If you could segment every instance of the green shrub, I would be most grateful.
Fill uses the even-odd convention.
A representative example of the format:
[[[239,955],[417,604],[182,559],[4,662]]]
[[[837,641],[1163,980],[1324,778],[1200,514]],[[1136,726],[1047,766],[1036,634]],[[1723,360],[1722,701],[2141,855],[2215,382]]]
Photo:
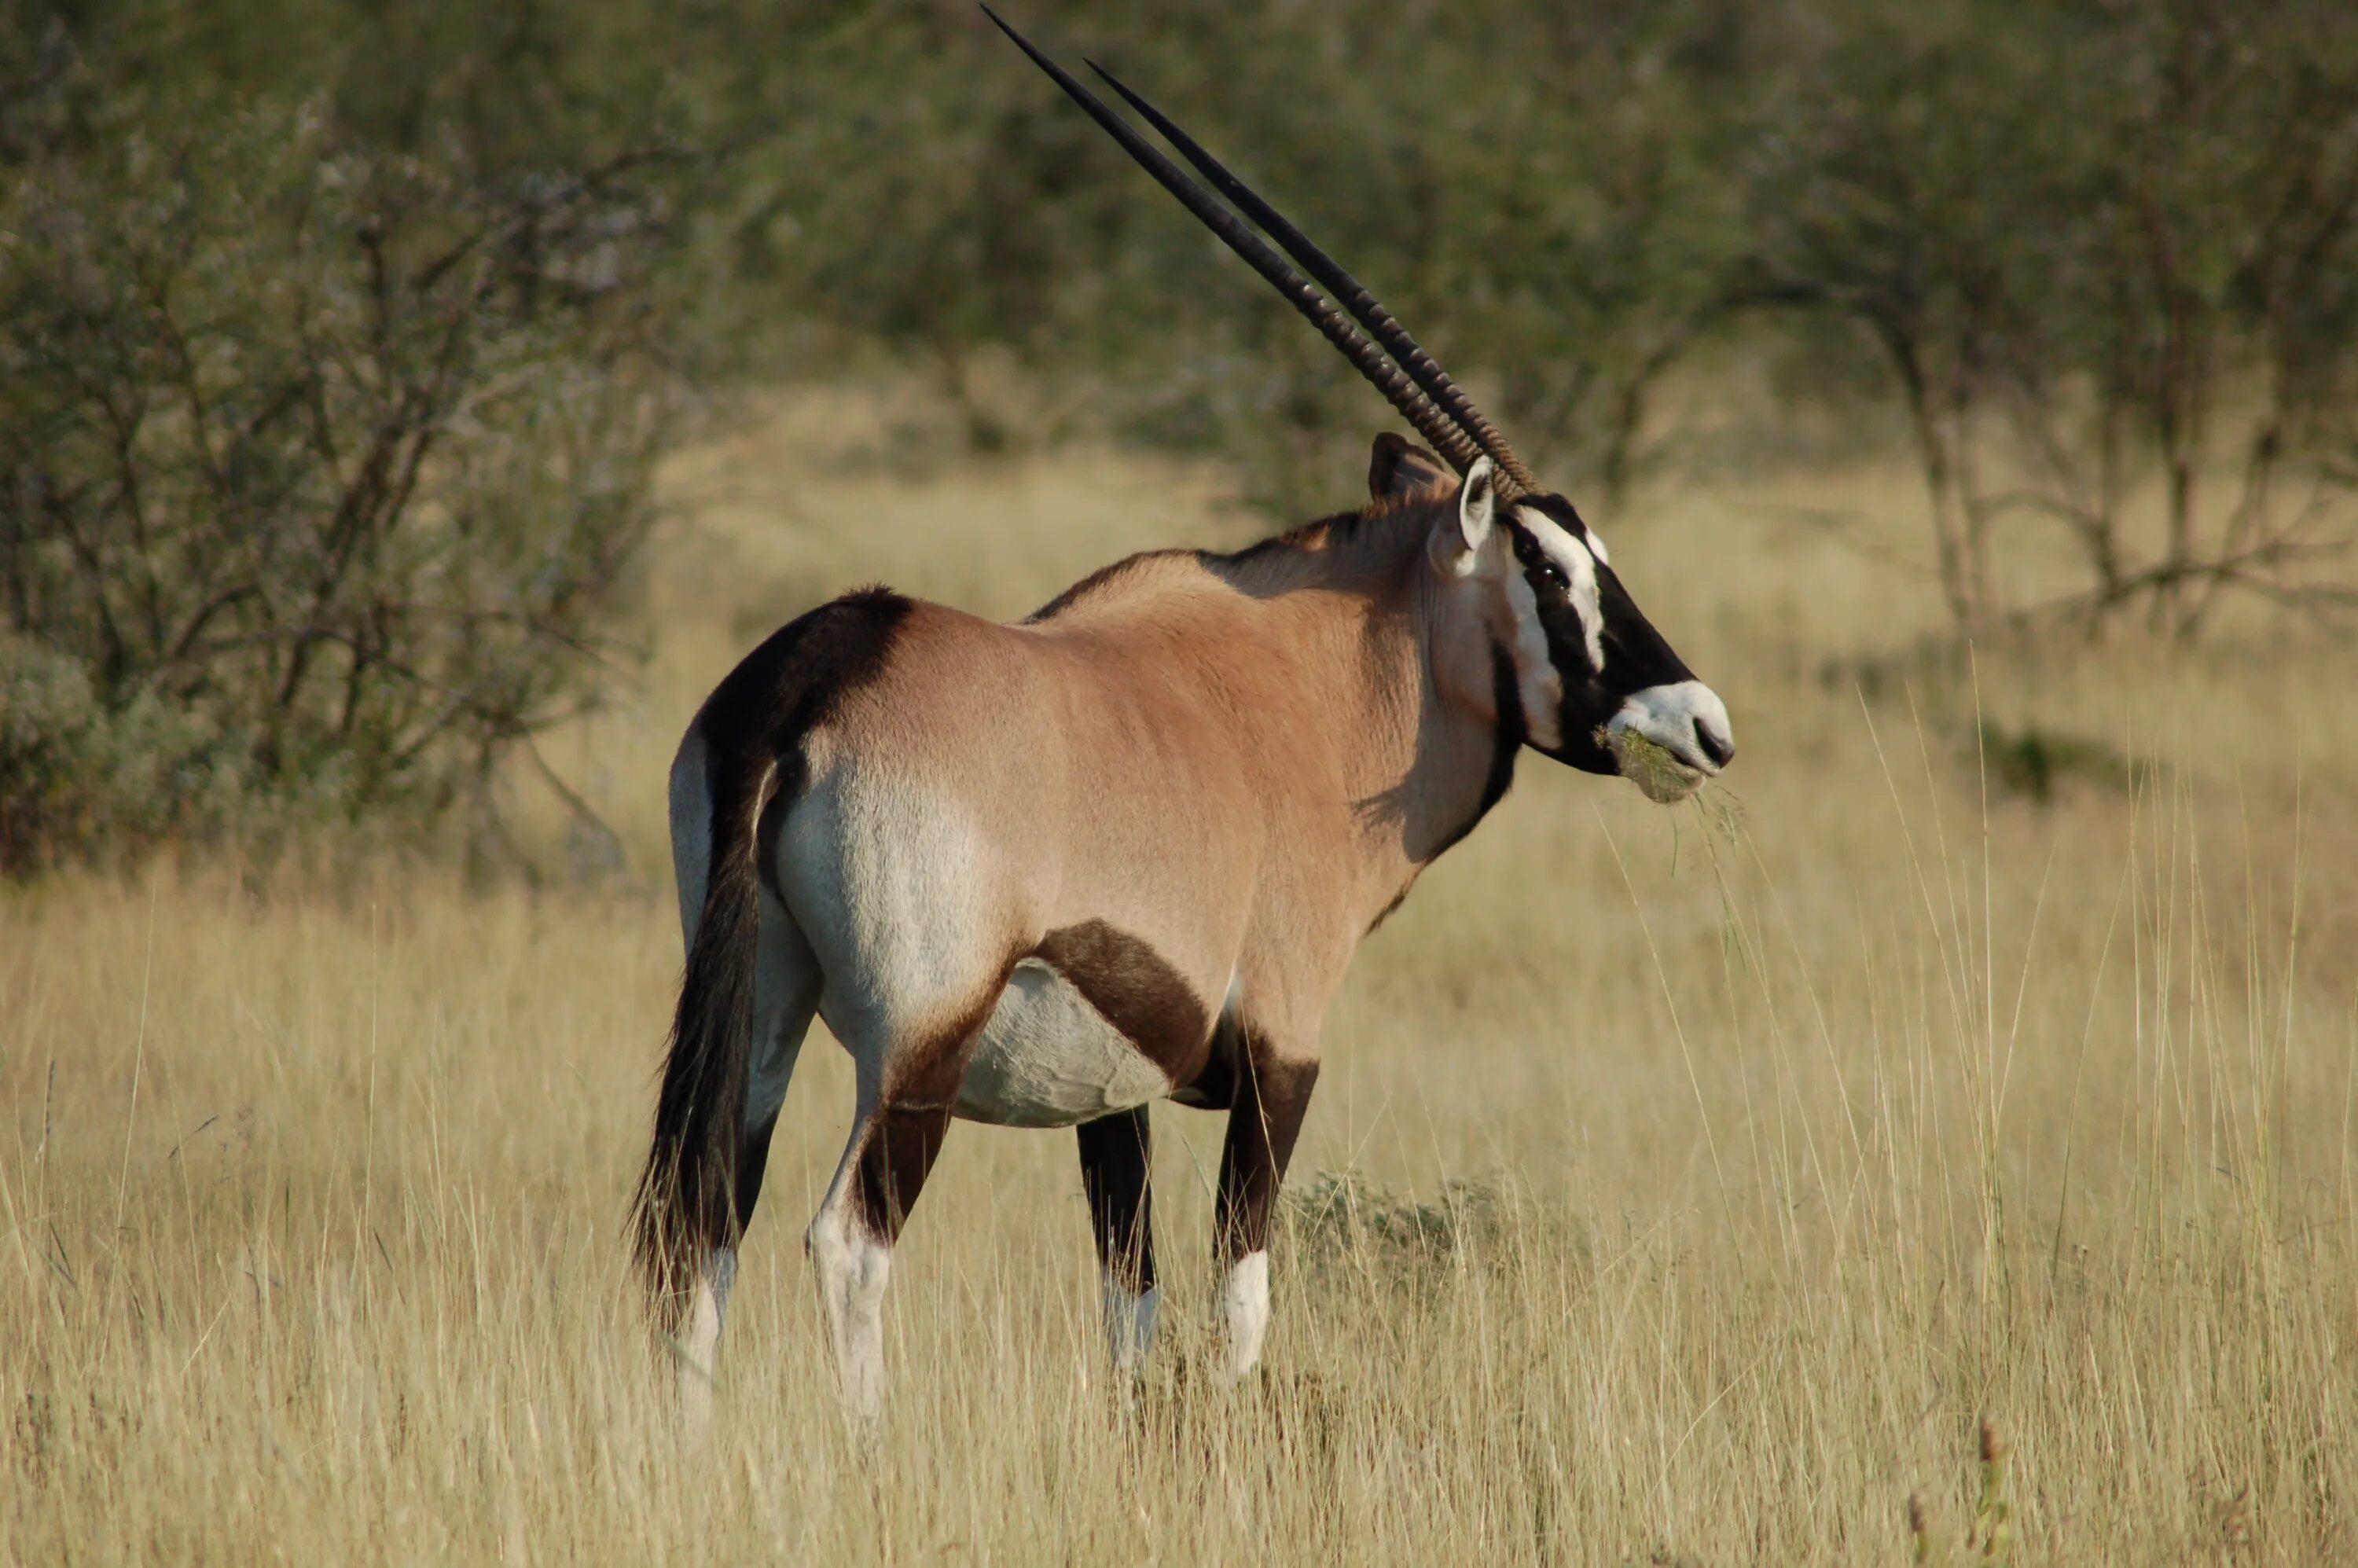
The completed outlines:
[[[653,516],[649,477],[674,402],[644,342],[645,263],[661,241],[663,209],[623,162],[590,174],[483,174],[460,157],[395,157],[343,144],[315,108],[213,100],[168,103],[124,92],[83,95],[70,114],[14,116],[0,202],[0,871],[20,874],[58,860],[134,856],[162,840],[277,839],[309,824],[429,826],[482,790],[504,752],[593,700],[609,624]]]

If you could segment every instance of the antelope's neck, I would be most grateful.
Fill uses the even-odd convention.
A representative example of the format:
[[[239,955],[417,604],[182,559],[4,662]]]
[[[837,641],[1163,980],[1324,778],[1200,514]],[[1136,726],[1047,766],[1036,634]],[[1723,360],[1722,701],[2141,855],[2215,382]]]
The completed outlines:
[[[1390,911],[1426,865],[1471,830],[1507,791],[1522,739],[1512,716],[1513,681],[1509,668],[1502,703],[1496,686],[1492,639],[1426,567],[1423,520],[1404,519],[1388,550],[1357,552],[1357,561],[1337,561],[1334,581],[1312,589],[1329,655],[1319,662],[1339,681],[1332,701],[1343,741],[1346,788],[1357,817],[1363,925]]]

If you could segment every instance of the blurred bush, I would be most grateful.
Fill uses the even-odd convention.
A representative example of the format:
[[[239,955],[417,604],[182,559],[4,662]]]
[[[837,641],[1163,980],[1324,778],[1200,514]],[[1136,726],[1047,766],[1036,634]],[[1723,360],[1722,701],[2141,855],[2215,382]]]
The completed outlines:
[[[69,51],[58,54],[46,121],[19,112],[11,124],[0,228],[0,869],[18,874],[56,860],[131,857],[163,838],[270,845],[309,825],[428,827],[482,793],[505,753],[597,697],[608,625],[653,514],[648,481],[673,398],[644,351],[641,283],[662,213],[621,161],[580,174],[517,176],[479,170],[456,148],[436,157],[370,150],[340,139],[316,107],[260,102],[222,108],[161,94],[95,92]]]
[[[2032,608],[2093,621],[2132,608],[2181,637],[2197,633],[2227,593],[2245,592],[2331,613],[2352,604],[2347,585],[2309,569],[2347,549],[2358,448],[2358,8],[2310,0],[2155,0],[2078,8],[1963,0],[1922,8],[1841,0],[1819,34],[1796,34],[1747,170],[1747,244],[1730,290],[1733,303],[1788,306],[1848,326],[1884,368],[1886,395],[1903,408],[1927,488],[1940,579],[1960,624],[1990,630]],[[2086,587],[2044,607],[2014,602],[2002,572],[2006,531],[2044,533],[2078,557]]]
[[[1181,0],[1036,8],[1011,18],[1076,69],[1087,54],[1160,103],[1354,270],[1531,449],[1597,485],[1618,486],[1641,461],[1653,395],[1678,352],[1711,324],[1710,304],[1740,235],[1740,188],[1728,178],[1751,29],[1747,6],[1711,0],[1601,0],[1577,14],[1507,0],[1204,7]],[[795,344],[772,362],[838,362],[863,343],[933,367],[956,397],[977,350],[1012,344],[1031,366],[1090,384],[1073,414],[1133,441],[1215,453],[1237,466],[1253,504],[1280,518],[1330,510],[1363,482],[1364,436],[1381,407],[1283,301],[1249,275],[962,0],[924,6],[853,6],[754,54],[732,89],[768,132],[747,149],[715,222],[741,285],[770,293]]]
[[[957,406],[971,450],[1104,436],[1219,455],[1271,515],[1324,512],[1355,495],[1376,404],[1345,367],[1011,49],[966,0],[577,0],[565,6],[460,6],[438,0],[253,0],[233,8],[146,0],[0,1],[0,858],[9,864],[264,821],[435,819],[480,789],[497,758],[595,694],[600,654],[649,518],[647,478],[682,392],[922,366]],[[1355,269],[1561,483],[1593,497],[1667,460],[1741,366],[1772,363],[1768,427],[1796,406],[1907,441],[1923,474],[1935,560],[1959,625],[1989,630],[2050,610],[2098,621],[2133,608],[2187,635],[2235,591],[2320,609],[2350,602],[2317,564],[2348,543],[2358,441],[2358,12],[2337,0],[2132,0],[2065,7],[2018,0],[1596,0],[1574,11],[1517,0],[1271,0],[1214,9],[1186,0],[1075,1],[1011,17],[1068,62],[1095,55],[1160,103]],[[2076,555],[2085,587],[2056,604],[2023,605],[2007,579],[2008,546],[2034,535]],[[1042,395],[1017,428],[994,371],[1012,357]]]
[[[2234,593],[2332,612],[2353,603],[2344,579],[2318,571],[2350,546],[2358,421],[2358,10],[2336,0],[2136,0],[2060,8],[2028,0],[1598,0],[1573,10],[1515,0],[1377,0],[1218,8],[1147,0],[1040,8],[1013,19],[1069,62],[1099,58],[1168,109],[1361,276],[1561,483],[1605,497],[1678,447],[1664,384],[1705,416],[1731,362],[1773,360],[1779,395],[1903,437],[1924,478],[1935,565],[1959,626],[1988,633],[2042,613],[2097,622],[2130,610],[2189,636]],[[714,218],[738,283],[775,300],[763,316],[801,335],[779,363],[837,362],[862,343],[936,365],[954,395],[977,349],[1012,343],[1034,367],[1090,387],[1078,411],[1131,438],[1214,451],[1238,466],[1252,502],[1281,517],[1325,510],[1353,493],[1371,401],[1347,371],[962,3],[847,8],[744,52],[717,103],[762,125]],[[2006,569],[2008,543],[2035,536],[2077,559],[2083,588],[2029,605]],[[984,406],[971,427],[1003,445]]]

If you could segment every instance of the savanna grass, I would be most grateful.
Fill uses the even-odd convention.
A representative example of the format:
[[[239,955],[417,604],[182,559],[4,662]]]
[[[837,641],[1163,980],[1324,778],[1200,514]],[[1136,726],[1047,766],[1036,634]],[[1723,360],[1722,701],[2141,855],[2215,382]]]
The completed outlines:
[[[1069,1138],[957,1126],[898,1251],[887,1314],[892,1399],[882,1444],[862,1452],[839,1422],[798,1238],[842,1145],[851,1087],[842,1054],[815,1034],[785,1106],[719,1362],[711,1433],[682,1444],[621,1232],[680,957],[663,853],[662,773],[679,723],[745,642],[730,622],[783,619],[829,586],[875,579],[1010,615],[1130,543],[1233,540],[1196,477],[1090,454],[954,471],[918,484],[835,457],[841,401],[673,476],[682,495],[726,493],[666,550],[659,655],[642,701],[548,749],[626,845],[631,876],[596,891],[476,891],[416,869],[314,881],[189,871],[133,885],[70,878],[0,896],[0,1562],[1375,1562],[1892,1563],[1943,1545],[1974,1562],[2321,1563],[2358,1555],[2358,1260],[2352,1255],[2353,1002],[2358,982],[2358,719],[2313,697],[2358,676],[2349,649],[2262,638],[2199,658],[2138,647],[2072,652],[2068,680],[2039,660],[1984,653],[1975,687],[1927,678],[1878,698],[1818,683],[1828,653],[1899,640],[1940,614],[1828,545],[1779,538],[1705,491],[1664,498],[1614,533],[1617,560],[1692,665],[1727,697],[1745,747],[1724,797],[1663,811],[1624,784],[1525,763],[1513,795],[1375,935],[1337,1004],[1279,1240],[1268,1370],[1241,1392],[1209,1379],[1214,1116],[1155,1112],[1166,1333],[1135,1400],[1106,1386],[1094,1265]],[[2115,739],[2137,769],[2121,790],[2008,795],[1944,741],[1993,716]],[[1902,480],[1864,471],[1813,480],[1811,498],[1904,507]]]

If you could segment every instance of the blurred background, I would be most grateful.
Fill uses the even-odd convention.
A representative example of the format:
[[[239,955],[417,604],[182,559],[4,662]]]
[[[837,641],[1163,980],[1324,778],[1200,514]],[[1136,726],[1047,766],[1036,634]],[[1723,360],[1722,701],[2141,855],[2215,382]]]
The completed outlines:
[[[1014,618],[1109,559],[1154,546],[1229,546],[1356,503],[1390,409],[963,1],[0,2],[0,1561],[612,1562],[1985,1562],[2316,1564],[2358,1554],[2358,8],[2342,0],[1797,0],[1011,2],[1010,19],[1073,68],[1095,56],[1167,110],[1358,274],[1599,528],[1639,603],[1728,704],[1743,750],[1724,785],[1678,811],[1542,762],[1378,933],[1338,998],[1279,1232],[1269,1377],[1241,1400],[1207,1387],[1215,1117],[1154,1112],[1167,1331],[1142,1423],[1106,1420],[1095,1260],[1068,1139],[960,1128],[894,1265],[892,1436],[882,1454],[849,1449],[797,1236],[836,1167],[854,1088],[844,1052],[803,1051],[732,1307],[715,1443],[676,1444],[621,1230],[681,971],[664,807],[671,750],[711,686],[773,627],[865,581]]]
[[[798,395],[805,435],[863,438],[762,446],[773,533],[820,532],[779,476],[860,468],[919,479],[1089,450],[1177,460],[1216,497],[1215,543],[1352,504],[1383,406],[1277,297],[1228,257],[967,5],[610,0],[493,6],[277,0],[0,3],[0,868],[136,858],[160,843],[231,842],[265,856],[304,832],[447,829],[479,857],[512,855],[495,781],[524,773],[585,805],[531,741],[625,694],[651,643],[650,556],[683,559],[681,516],[744,485],[680,457],[763,429]],[[2341,560],[2358,449],[2358,11],[2330,0],[2048,5],[1994,0],[1606,0],[1578,6],[1422,0],[1146,4],[1035,6],[1011,18],[1074,66],[1094,55],[1160,101],[1367,280],[1555,481],[1606,519],[1663,488],[1752,487],[1766,537],[1835,539],[1931,615],[1861,630],[1860,654],[1910,642],[2143,635],[2198,646],[2234,616],[2292,637],[2349,603]],[[732,629],[743,643],[843,582],[817,572]],[[1885,463],[1871,505],[1785,481]],[[1110,524],[1072,567],[1154,540]]]

